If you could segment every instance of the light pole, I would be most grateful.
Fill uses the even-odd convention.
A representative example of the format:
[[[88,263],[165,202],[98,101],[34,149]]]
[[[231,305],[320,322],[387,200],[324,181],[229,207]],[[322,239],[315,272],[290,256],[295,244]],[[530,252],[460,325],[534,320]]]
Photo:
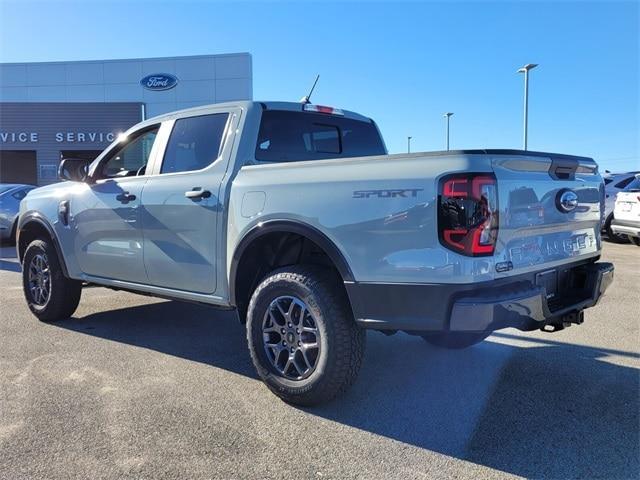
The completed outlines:
[[[524,73],[524,121],[523,144],[523,148],[526,152],[527,148],[528,138],[528,87],[529,71],[538,66],[538,64],[526,64],[521,68],[517,70],[517,73]]]
[[[411,153],[411,141],[412,137],[410,136],[408,136],[407,139],[407,152],[410,153]]]
[[[448,112],[443,115],[446,119],[446,150],[449,151],[450,149],[450,117],[455,113],[451,112]]]

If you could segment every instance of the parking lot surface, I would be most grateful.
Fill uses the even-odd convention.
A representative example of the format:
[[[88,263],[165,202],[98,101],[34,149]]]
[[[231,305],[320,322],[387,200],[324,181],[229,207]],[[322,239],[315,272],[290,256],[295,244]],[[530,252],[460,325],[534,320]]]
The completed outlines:
[[[86,289],[75,317],[55,324],[43,324],[30,314],[23,300],[19,270],[12,248],[3,248],[0,266],[0,478],[15,480],[25,478],[82,479],[337,478],[502,478],[515,476],[557,478],[637,478],[640,474],[639,399],[640,247],[606,243],[603,258],[616,264],[615,282],[599,305],[586,313],[586,323],[553,334],[507,330],[496,333],[481,344],[463,351],[446,351],[427,345],[421,338],[400,334],[390,337],[370,331],[364,364],[356,385],[344,397],[319,408],[295,408],[277,399],[257,380],[247,352],[244,330],[233,314],[191,304],[156,299],[94,287]]]

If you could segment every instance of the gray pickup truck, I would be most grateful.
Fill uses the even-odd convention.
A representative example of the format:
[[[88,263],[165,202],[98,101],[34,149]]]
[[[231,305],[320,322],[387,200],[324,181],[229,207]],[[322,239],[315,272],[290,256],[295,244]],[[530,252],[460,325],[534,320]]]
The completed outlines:
[[[356,377],[363,358],[366,329],[415,334],[442,348],[462,348],[479,342],[495,330],[508,327],[554,331],[583,322],[583,310],[595,304],[613,279],[613,265],[600,261],[603,184],[596,163],[589,158],[516,150],[478,150],[390,155],[373,120],[348,111],[306,103],[236,102],[189,109],[147,120],[131,128],[90,164],[68,158],[61,163],[59,176],[70,181],[35,189],[22,201],[17,231],[17,251],[23,266],[24,291],[29,308],[42,321],[56,321],[74,314],[84,283],[235,310],[246,327],[249,351],[258,374],[275,394],[291,403],[308,405],[326,402],[347,388]]]

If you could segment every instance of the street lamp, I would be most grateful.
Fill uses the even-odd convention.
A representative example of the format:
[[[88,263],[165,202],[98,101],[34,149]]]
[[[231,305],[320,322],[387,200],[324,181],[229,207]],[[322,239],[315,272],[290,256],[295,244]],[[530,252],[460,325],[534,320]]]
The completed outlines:
[[[449,151],[450,149],[450,117],[455,113],[451,112],[448,112],[443,115],[446,119],[446,150]]]
[[[529,71],[538,66],[538,64],[526,64],[521,68],[517,70],[517,73],[524,73],[524,121],[523,144],[523,148],[526,152],[527,148],[528,132],[528,85]]]
[[[410,136],[408,136],[407,139],[407,149],[408,153],[411,153],[411,141],[412,137]]]

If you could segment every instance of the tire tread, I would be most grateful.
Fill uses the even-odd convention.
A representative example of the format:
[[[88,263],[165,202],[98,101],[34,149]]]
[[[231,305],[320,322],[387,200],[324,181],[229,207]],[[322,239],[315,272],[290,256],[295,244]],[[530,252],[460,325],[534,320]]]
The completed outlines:
[[[25,297],[28,305],[33,314],[40,320],[44,322],[52,322],[68,318],[73,315],[79,303],[82,289],[82,282],[65,277],[58,256],[57,252],[49,240],[42,239],[38,239],[31,242],[28,246],[24,254],[22,267],[23,273],[23,288]],[[45,307],[40,309],[33,305],[28,292],[27,279],[27,270],[31,257],[38,251],[42,251],[47,255],[50,271],[51,295],[49,300]]]
[[[271,391],[288,403],[309,406],[327,402],[346,391],[354,382],[357,377],[363,359],[366,339],[365,332],[354,322],[345,292],[338,287],[336,278],[326,269],[310,265],[295,265],[276,270],[263,280],[253,293],[248,307],[247,335],[252,360],[260,376],[265,380],[265,376],[262,372],[263,368],[252,344],[250,323],[255,313],[256,303],[264,290],[276,282],[286,281],[300,284],[313,293],[319,303],[327,307],[322,313],[325,320],[330,319],[326,326],[330,339],[333,343],[333,356],[328,358],[330,374],[317,385],[310,385],[296,389],[282,388],[265,381]]]

